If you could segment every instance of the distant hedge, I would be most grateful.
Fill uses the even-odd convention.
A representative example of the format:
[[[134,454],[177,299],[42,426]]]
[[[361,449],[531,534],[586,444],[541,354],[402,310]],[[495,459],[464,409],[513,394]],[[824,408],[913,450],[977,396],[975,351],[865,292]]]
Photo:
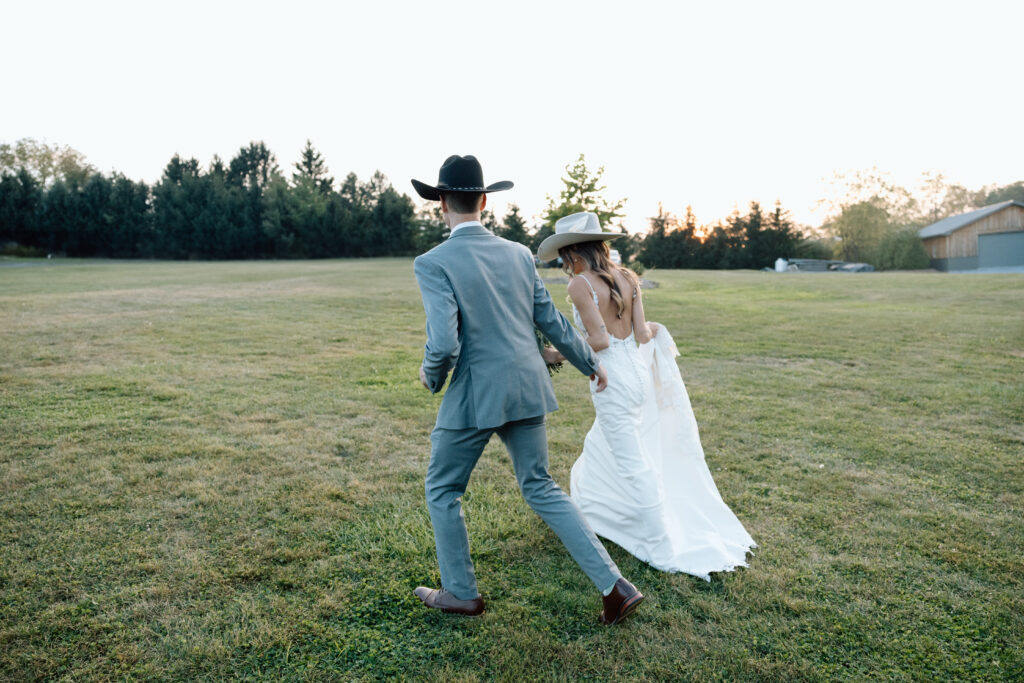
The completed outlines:
[[[916,229],[901,229],[886,235],[879,244],[873,262],[876,267],[882,270],[907,270],[929,268],[930,261],[921,239]]]

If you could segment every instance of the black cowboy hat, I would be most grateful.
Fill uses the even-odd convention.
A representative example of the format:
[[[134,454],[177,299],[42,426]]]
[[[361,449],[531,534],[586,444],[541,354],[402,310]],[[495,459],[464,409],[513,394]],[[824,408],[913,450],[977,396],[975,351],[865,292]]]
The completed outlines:
[[[451,192],[463,192],[486,193],[511,189],[514,184],[510,181],[501,181],[484,187],[482,168],[477,159],[471,155],[462,156],[452,155],[444,161],[439,171],[438,182],[436,186],[431,186],[415,179],[410,180],[416,191],[422,198],[430,200],[439,200],[442,193]]]

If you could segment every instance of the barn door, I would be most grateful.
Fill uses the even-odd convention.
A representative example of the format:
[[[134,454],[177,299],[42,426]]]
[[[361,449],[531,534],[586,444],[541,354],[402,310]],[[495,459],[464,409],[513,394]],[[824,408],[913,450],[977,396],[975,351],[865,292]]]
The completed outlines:
[[[996,233],[978,235],[978,268],[992,267],[1024,266],[1024,231]]]

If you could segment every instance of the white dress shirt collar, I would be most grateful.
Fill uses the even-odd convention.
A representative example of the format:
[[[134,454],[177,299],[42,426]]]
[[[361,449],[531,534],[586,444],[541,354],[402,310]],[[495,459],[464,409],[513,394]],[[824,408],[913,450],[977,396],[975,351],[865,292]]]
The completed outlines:
[[[481,222],[477,220],[473,220],[469,221],[466,221],[458,224],[451,229],[450,237],[456,233],[460,229],[467,226],[475,225],[483,227]]]

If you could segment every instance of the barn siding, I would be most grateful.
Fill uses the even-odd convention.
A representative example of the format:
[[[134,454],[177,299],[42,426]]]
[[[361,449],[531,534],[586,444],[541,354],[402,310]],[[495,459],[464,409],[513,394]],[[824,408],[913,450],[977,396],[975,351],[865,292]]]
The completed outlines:
[[[923,240],[923,244],[928,255],[932,259],[944,259],[948,258],[948,236],[939,236],[928,238]]]
[[[946,239],[945,253],[932,258],[976,258],[978,254],[978,235],[992,233],[1024,230],[1024,207],[1012,205],[1004,209],[960,229],[945,237],[929,239]],[[930,256],[932,252],[930,246],[926,246]]]

